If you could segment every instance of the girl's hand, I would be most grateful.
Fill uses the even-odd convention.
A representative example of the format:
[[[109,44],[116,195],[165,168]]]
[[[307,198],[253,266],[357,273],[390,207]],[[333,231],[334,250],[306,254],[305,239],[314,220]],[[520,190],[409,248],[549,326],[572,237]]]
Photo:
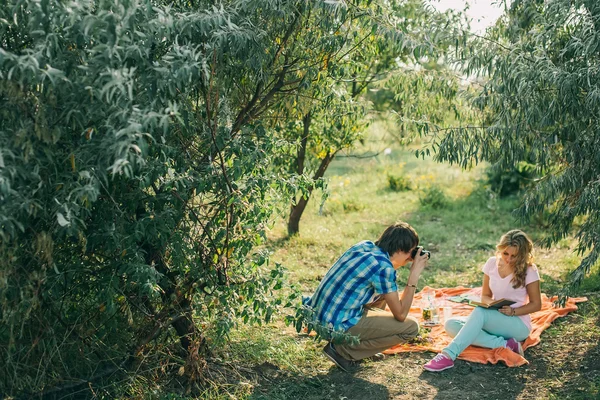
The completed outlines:
[[[512,307],[508,306],[503,306],[502,308],[498,309],[499,312],[507,316],[514,316],[514,311]]]

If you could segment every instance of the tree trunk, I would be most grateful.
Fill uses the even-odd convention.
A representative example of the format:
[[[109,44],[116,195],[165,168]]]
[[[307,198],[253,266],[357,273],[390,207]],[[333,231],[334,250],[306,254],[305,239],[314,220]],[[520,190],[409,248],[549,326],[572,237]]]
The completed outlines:
[[[296,174],[301,176],[304,172],[304,168],[309,132],[310,134],[311,114],[310,110],[303,118],[303,136],[302,136],[296,160]],[[302,214],[307,202],[302,196],[300,200],[291,205],[290,214],[288,221],[288,235],[293,236],[299,232],[299,222]]]
[[[192,306],[191,302],[183,293],[187,288],[178,288],[176,282],[176,278],[169,270],[159,250],[148,244],[141,246],[147,252],[145,257],[147,265],[153,265],[157,271],[164,275],[165,279],[159,284],[163,292],[162,297],[163,306],[166,313],[160,313],[154,322],[162,324],[161,318],[172,318],[171,325],[175,330],[179,338],[182,349],[188,354],[194,341],[199,342],[199,350],[204,351],[206,346],[205,339],[201,332],[199,332],[192,319]],[[180,313],[179,317],[174,317],[171,313]]]
[[[187,354],[192,350],[195,341],[198,341],[198,352],[204,356],[208,349],[204,335],[198,330],[192,319],[191,303],[189,299],[183,299],[180,305],[186,311],[182,311],[182,317],[177,319],[171,323],[172,326],[175,330],[179,338],[182,347]]]
[[[306,196],[301,196],[297,202],[291,206],[291,210],[288,222],[288,234],[290,237],[299,233],[299,223],[302,215],[310,198],[313,188],[312,184],[308,189],[308,194]],[[322,178],[328,166],[333,159],[336,152],[331,153],[327,153],[323,159],[318,169],[313,177],[314,180]]]
[[[301,144],[298,150],[297,163],[296,173],[301,176],[304,172],[304,166],[305,162],[308,139],[310,132],[311,119],[312,115],[311,110],[303,118],[303,136],[301,139]]]
[[[292,236],[299,233],[299,224],[301,217],[308,202],[308,198],[301,197],[300,200],[291,206],[290,215],[288,221],[288,236]]]

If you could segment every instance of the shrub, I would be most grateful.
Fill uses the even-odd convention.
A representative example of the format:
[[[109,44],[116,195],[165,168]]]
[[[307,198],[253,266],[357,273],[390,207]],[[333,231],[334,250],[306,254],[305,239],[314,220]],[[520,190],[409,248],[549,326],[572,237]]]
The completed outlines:
[[[348,213],[349,212],[353,212],[360,211],[364,209],[364,204],[356,202],[357,201],[351,200],[347,200],[349,201],[344,201],[342,204],[344,212]]]
[[[388,180],[389,188],[394,191],[407,191],[412,189],[412,185],[410,180],[406,177],[401,175],[397,176],[388,174]]]
[[[247,3],[231,2],[215,8],[210,2],[9,0],[0,7],[0,355],[0,397],[36,398],[42,396],[67,398],[67,392],[81,393],[91,383],[109,376],[115,380],[120,372],[150,370],[140,364],[154,362],[165,365],[172,354],[190,354],[185,370],[197,371],[204,367],[203,357],[227,338],[228,333],[237,323],[268,323],[282,303],[283,267],[268,265],[268,253],[254,249],[266,237],[266,227],[288,182],[286,176],[272,176],[271,156],[279,149],[279,141],[259,118],[283,98],[267,84],[275,79],[285,81],[285,97],[305,89],[287,83],[286,68],[309,71],[312,66],[285,64],[284,73],[274,56],[272,38],[288,35],[295,40],[306,17],[298,13],[313,13],[313,8],[283,1],[278,8],[257,0],[240,12]],[[314,2],[314,19],[331,13]],[[287,45],[285,57],[312,65],[314,61],[289,54]],[[201,373],[185,375],[191,382]],[[250,89],[255,98],[246,100]]]
[[[419,197],[420,202],[422,206],[429,207],[434,209],[438,209],[445,208],[449,205],[449,201],[444,191],[438,186],[434,185],[427,188],[422,191]]]
[[[519,192],[529,186],[533,182],[536,177],[535,169],[533,165],[523,162],[522,162],[509,169],[503,169],[495,167],[491,167],[486,171],[487,181],[493,191],[499,194],[500,197],[505,197]]]

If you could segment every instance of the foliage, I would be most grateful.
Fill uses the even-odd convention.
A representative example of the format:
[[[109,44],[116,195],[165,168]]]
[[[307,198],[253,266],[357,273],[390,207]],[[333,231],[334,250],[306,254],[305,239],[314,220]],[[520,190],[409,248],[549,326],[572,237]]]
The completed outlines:
[[[294,327],[298,333],[303,331],[309,335],[313,332],[315,333],[314,338],[316,340],[324,340],[333,342],[335,344],[345,344],[354,345],[359,343],[359,337],[346,333],[342,330],[336,330],[329,326],[323,324],[316,320],[313,309],[303,304],[295,306],[295,315],[286,315],[285,320],[286,325],[290,325]]]
[[[384,89],[393,93],[394,103],[390,110],[396,114],[400,133],[398,139],[401,143],[409,141],[417,135],[423,136],[423,129],[432,124],[449,124],[456,120],[463,120],[467,111],[461,101],[458,81],[451,71],[442,66],[436,64],[433,68],[426,64],[422,67],[410,73],[396,74],[386,81],[380,83]]]
[[[446,51],[462,42],[464,35],[461,30],[464,23],[460,14],[450,12],[443,14],[435,12],[421,0],[365,2],[365,4],[349,6],[349,11],[334,33],[342,47],[339,52],[330,54],[316,54],[314,50],[309,51],[316,59],[323,60],[323,69],[319,72],[320,80],[312,86],[312,96],[300,96],[291,104],[285,105],[286,112],[302,120],[295,123],[286,118],[287,127],[282,129],[287,140],[295,145],[281,161],[285,168],[303,176],[307,186],[299,188],[294,194],[288,222],[288,234],[293,235],[299,233],[299,222],[312,191],[316,186],[310,181],[317,181],[322,178],[334,157],[341,151],[350,149],[360,140],[367,125],[367,114],[371,109],[366,91],[385,82],[387,87],[392,87],[397,102],[409,97],[410,108],[396,110],[399,115],[423,118],[431,114],[445,114],[456,94],[456,78],[446,73],[441,74]],[[425,69],[430,72],[424,75],[420,69]],[[428,105],[422,107],[414,106],[421,103]]]
[[[487,181],[490,185],[492,190],[499,194],[502,197],[518,193],[522,190],[533,185],[535,177],[535,167],[525,162],[521,162],[516,165],[503,170],[498,167],[490,166],[486,172],[487,176]]]
[[[544,243],[551,246],[573,232],[578,240],[577,254],[583,256],[580,265],[571,272],[571,283],[563,292],[563,296],[569,294],[584,278],[598,261],[600,253],[600,162],[598,162],[600,89],[598,83],[600,36],[600,3],[586,0],[556,0],[543,2],[535,0],[523,0],[513,2],[507,15],[482,38],[461,50],[459,56],[465,60],[465,74],[486,74],[490,76],[473,102],[484,113],[482,129],[465,129],[455,130],[437,138],[438,158],[463,165],[484,160],[490,161],[501,169],[510,168],[524,160],[536,166],[535,172],[542,177],[537,185],[528,191],[516,213],[523,222],[545,210],[549,212],[549,227]],[[580,225],[575,223],[579,218],[583,221]]]
[[[308,49],[323,55],[341,50],[332,28],[346,16],[347,8],[321,1],[231,1],[226,3],[146,0],[52,1],[14,0],[0,8],[0,314],[0,353],[4,366],[0,381],[0,393],[33,395],[56,386],[77,390],[83,385],[70,382],[90,382],[134,366],[158,344],[172,346],[166,356],[185,364],[186,377],[202,377],[203,359],[238,322],[265,323],[283,304],[284,268],[268,265],[267,254],[253,249],[262,242],[275,207],[293,181],[289,174],[274,174],[269,161],[285,144],[272,132],[279,104],[312,86],[320,70]],[[313,38],[303,34],[307,31],[317,32]]]
[[[389,188],[394,191],[406,191],[412,189],[412,185],[410,180],[406,176],[402,175],[398,175],[388,174],[387,177]]]
[[[344,212],[346,213],[360,211],[364,209],[364,205],[360,202],[353,199],[349,199],[342,202],[342,207]]]
[[[422,189],[422,190],[419,196],[419,200],[421,205],[434,209],[438,209],[445,208],[449,205],[449,200],[443,189],[442,189],[437,185],[432,185]]]

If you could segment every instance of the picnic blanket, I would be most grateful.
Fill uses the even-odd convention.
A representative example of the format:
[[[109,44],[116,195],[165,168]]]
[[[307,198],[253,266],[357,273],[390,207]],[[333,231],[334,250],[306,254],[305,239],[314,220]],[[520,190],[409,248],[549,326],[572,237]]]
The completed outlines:
[[[557,318],[564,316],[579,308],[575,304],[587,301],[586,297],[569,298],[564,307],[554,307],[553,302],[558,298],[554,297],[550,298],[542,293],[542,307],[540,311],[531,314],[532,331],[529,336],[523,343],[523,350],[540,343],[540,334]],[[415,318],[422,324],[423,320],[420,306],[422,293],[427,289],[435,290],[437,307],[452,306],[453,310],[453,317],[468,316],[474,307],[467,304],[449,301],[446,297],[459,296],[471,296],[480,297],[482,288],[467,288],[461,287],[436,289],[425,286],[422,291],[415,295],[409,315]],[[457,357],[463,360],[480,363],[490,363],[495,364],[499,361],[503,361],[507,366],[512,367],[520,366],[529,363],[524,357],[505,348],[488,349],[474,346],[469,346]],[[431,351],[439,353],[445,346],[449,344],[452,338],[445,333],[443,326],[443,316],[440,308],[438,314],[442,323],[431,328],[431,332],[425,340],[415,343],[397,345],[385,351],[386,354],[394,354],[404,352]]]

